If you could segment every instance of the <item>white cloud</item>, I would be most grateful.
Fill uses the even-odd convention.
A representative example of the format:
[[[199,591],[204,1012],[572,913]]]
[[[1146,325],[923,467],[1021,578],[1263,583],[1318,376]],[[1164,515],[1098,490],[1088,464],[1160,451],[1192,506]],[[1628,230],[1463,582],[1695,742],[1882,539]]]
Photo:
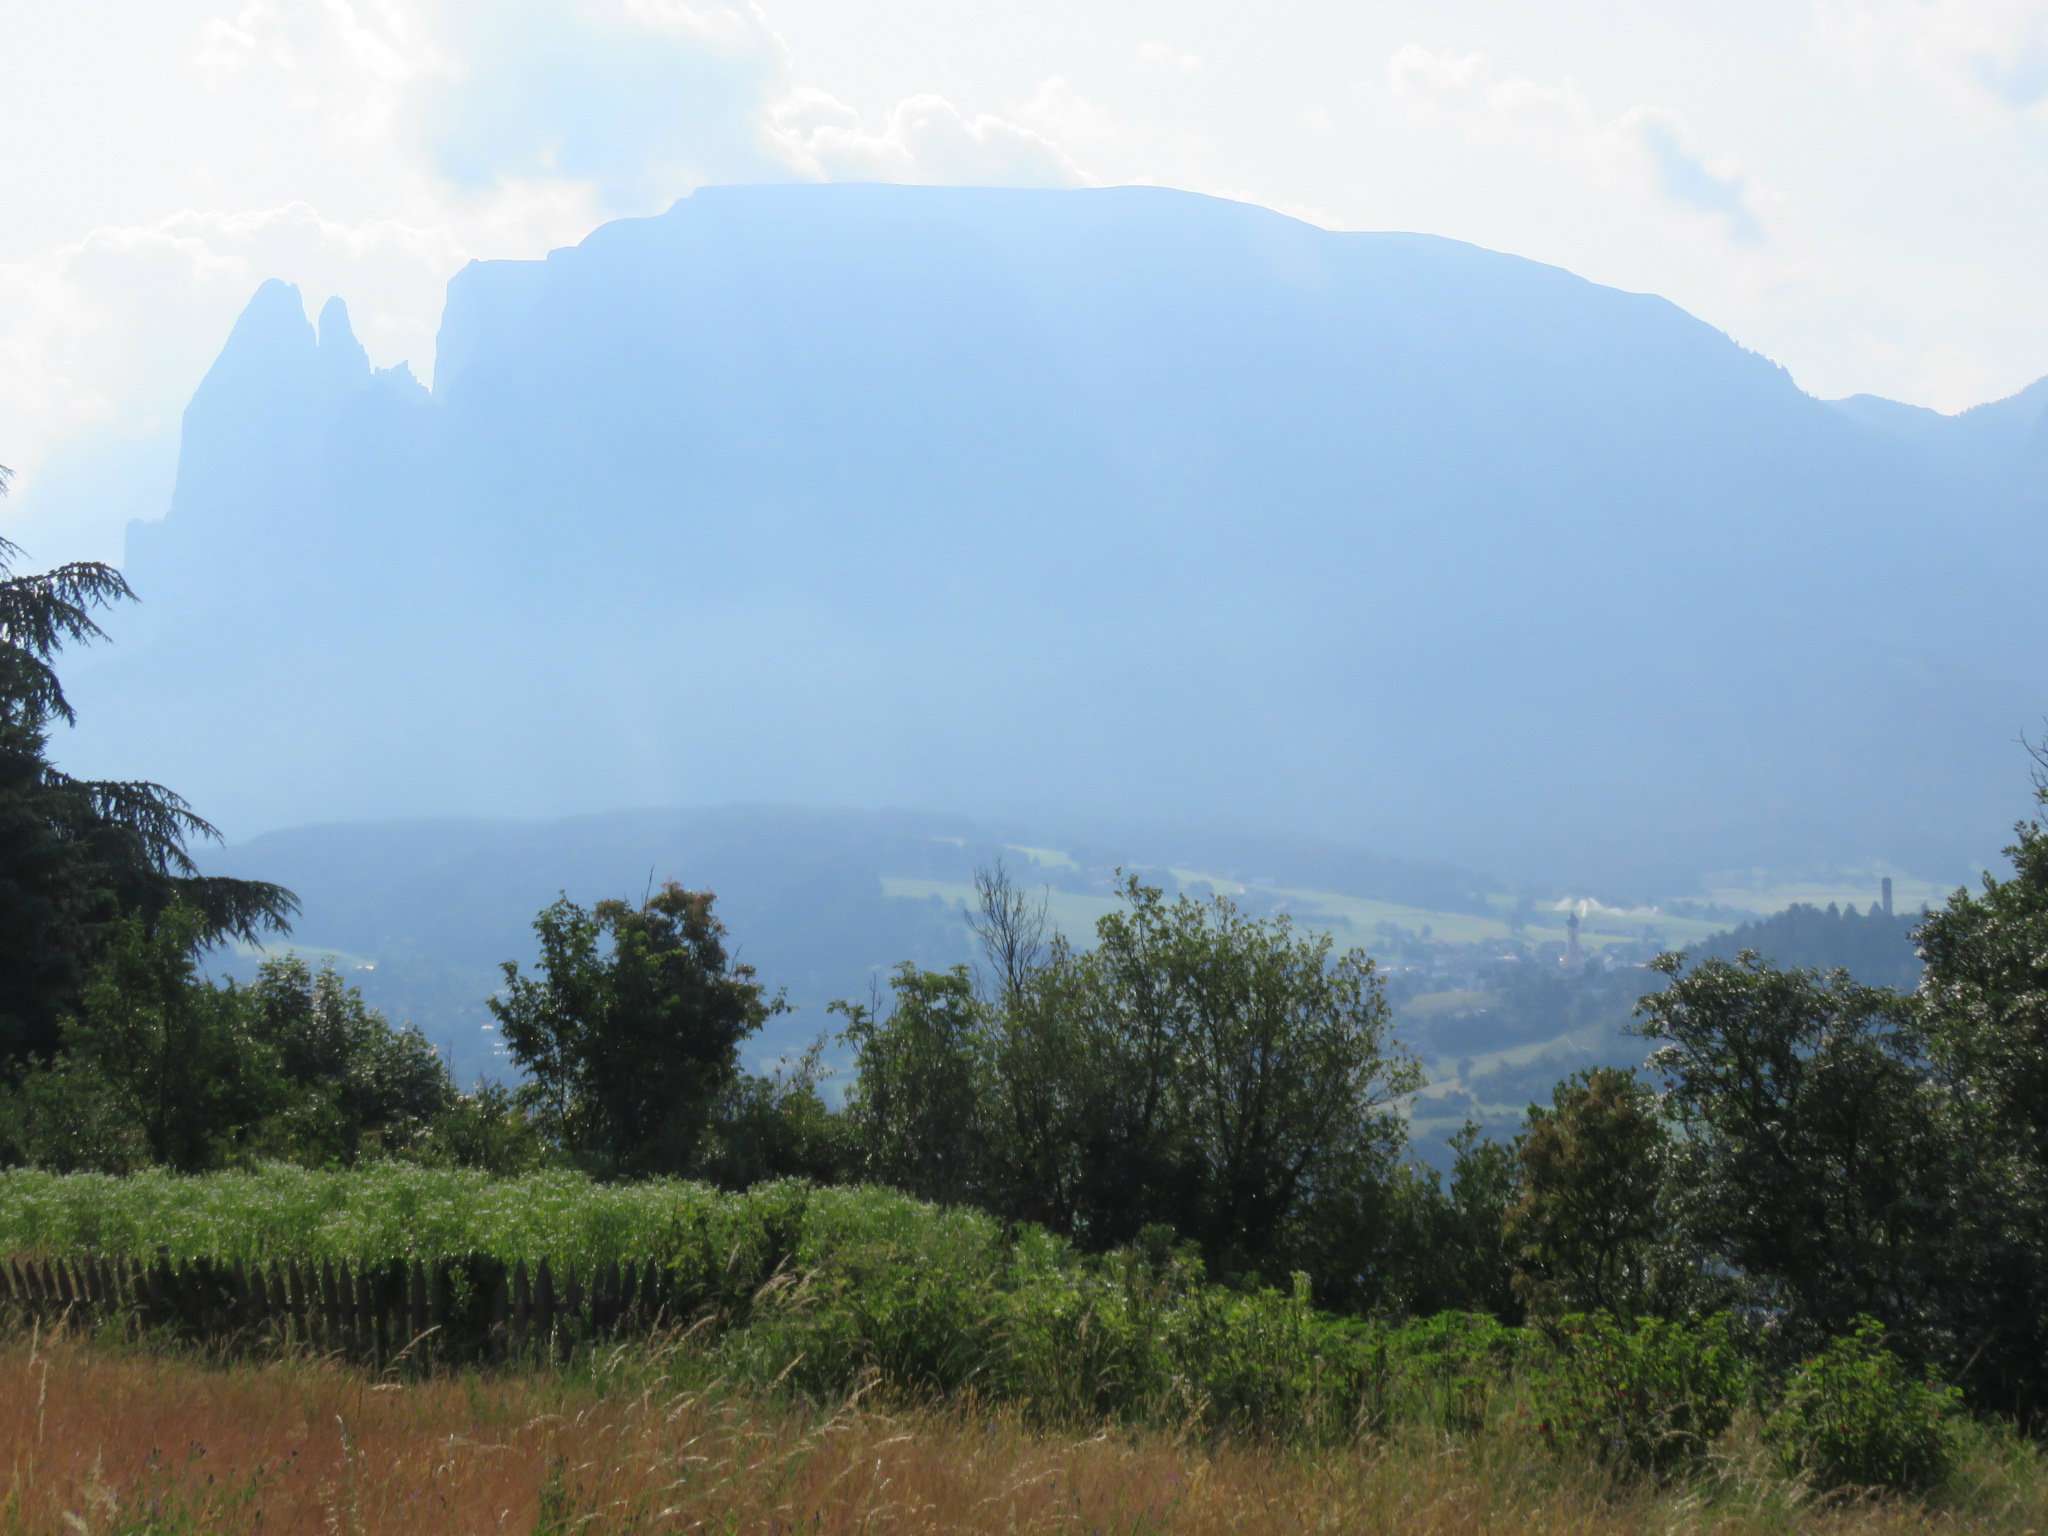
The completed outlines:
[[[275,23],[272,8],[262,0],[252,0],[232,19],[218,16],[208,19],[202,28],[199,45],[192,59],[204,85],[216,90],[251,66],[265,50],[264,37]],[[290,56],[273,45],[270,61],[280,67],[290,67]]]
[[[1191,77],[1201,73],[1204,66],[1204,60],[1197,54],[1179,49],[1158,40],[1149,40],[1140,44],[1136,55],[1141,67],[1153,71],[1161,71]]]
[[[751,3],[731,4],[700,4],[685,0],[623,0],[623,13],[629,21],[654,31],[673,33],[700,44],[744,53],[765,45],[780,53],[782,46],[759,7]]]
[[[1082,95],[1065,76],[1052,76],[1042,80],[1017,113],[1018,120],[1072,156],[1087,157],[1091,152],[1114,153],[1119,147],[1128,148],[1132,139],[1130,126],[1095,101]]]
[[[506,178],[549,176],[588,182],[621,208],[659,207],[709,178],[773,173],[761,132],[763,105],[785,86],[785,48],[754,4],[691,0],[587,0],[551,7],[483,0],[328,0],[282,8],[254,0],[232,18],[215,18],[203,28],[200,69],[214,83],[244,84],[259,64],[287,76],[302,105],[358,140],[374,140],[460,187],[480,188]]]
[[[1084,175],[1038,125],[962,107],[940,94],[904,97],[870,127],[824,92],[792,81],[786,45],[753,0],[574,0],[555,7],[505,4],[500,0],[329,0],[281,11],[266,0],[251,0],[233,17],[209,22],[202,49],[216,75],[242,74],[256,58],[299,73],[308,104],[338,109],[358,127],[378,126],[429,172],[464,188],[484,188],[511,177],[586,183],[612,211],[651,211],[708,182],[823,175],[929,182],[963,179],[1045,184],[1084,180]],[[1199,59],[1175,55],[1175,68],[1199,67]]]
[[[1739,165],[1726,157],[1709,160],[1694,147],[1685,126],[1671,113],[1643,105],[1603,117],[1573,81],[1553,83],[1497,73],[1483,53],[1442,54],[1411,43],[1394,52],[1386,67],[1386,82],[1393,96],[1428,126],[1451,126],[1478,144],[1525,155],[1613,192],[1651,189],[1686,211],[1709,217],[1730,239],[1751,244],[1764,237],[1756,206],[1761,194]]]
[[[1386,68],[1388,83],[1397,96],[1411,99],[1426,98],[1431,95],[1470,91],[1485,83],[1491,74],[1483,55],[1475,52],[1459,55],[1437,52],[1412,43],[1399,48],[1389,59]]]
[[[1821,0],[1815,11],[1814,29],[1823,49],[1863,74],[1895,72],[1922,77],[1945,86],[1954,98],[2048,120],[2048,9],[2037,0]]]
[[[924,93],[899,102],[882,123],[870,129],[852,109],[823,92],[800,89],[772,109],[773,138],[792,166],[820,179],[942,184],[1049,186],[1083,184],[1091,179],[1056,142],[1030,126],[991,114],[969,115],[944,97]]]

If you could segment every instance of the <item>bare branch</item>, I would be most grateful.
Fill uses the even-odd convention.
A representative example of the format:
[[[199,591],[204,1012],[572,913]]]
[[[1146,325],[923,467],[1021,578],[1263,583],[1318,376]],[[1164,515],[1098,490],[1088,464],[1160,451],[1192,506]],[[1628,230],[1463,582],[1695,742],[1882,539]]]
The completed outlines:
[[[1000,856],[992,867],[978,867],[974,874],[976,906],[967,919],[1007,999],[1019,995],[1041,964],[1050,932],[1049,893],[1042,889],[1035,901],[1016,885]]]

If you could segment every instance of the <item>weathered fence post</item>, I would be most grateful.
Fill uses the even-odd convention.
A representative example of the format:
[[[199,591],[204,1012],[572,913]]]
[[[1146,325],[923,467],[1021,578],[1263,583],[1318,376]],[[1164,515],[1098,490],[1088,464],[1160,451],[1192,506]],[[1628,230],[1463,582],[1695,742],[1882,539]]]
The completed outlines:
[[[511,1335],[512,1319],[510,1284],[511,1272],[501,1266],[494,1266],[494,1271],[488,1318],[488,1332],[489,1353],[493,1359],[500,1360],[507,1358],[511,1351],[512,1339]]]
[[[564,1312],[566,1322],[564,1343],[568,1351],[572,1353],[577,1335],[585,1331],[585,1295],[580,1270],[572,1268],[565,1291]]]
[[[404,1276],[408,1319],[408,1344],[425,1334],[429,1326],[426,1265],[416,1260],[407,1266]]]
[[[536,1304],[535,1329],[543,1348],[552,1353],[554,1346],[554,1329],[556,1305],[553,1278],[548,1261],[544,1256],[539,1262],[535,1278]]]
[[[533,1314],[533,1288],[526,1263],[522,1258],[515,1268],[513,1342],[517,1350],[523,1351],[529,1340]]]

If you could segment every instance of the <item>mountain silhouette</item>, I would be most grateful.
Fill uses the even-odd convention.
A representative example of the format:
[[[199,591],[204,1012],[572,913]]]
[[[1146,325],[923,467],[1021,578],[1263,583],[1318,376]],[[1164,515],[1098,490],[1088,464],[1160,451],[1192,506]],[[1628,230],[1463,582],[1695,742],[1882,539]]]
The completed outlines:
[[[1944,877],[1991,852],[2025,800],[2018,736],[2041,721],[2048,628],[2035,559],[2048,487],[2048,384],[1953,419],[1874,399],[1814,400],[1780,368],[1667,302],[1437,237],[1327,232],[1254,207],[1164,190],[1006,191],[835,185],[709,189],[536,261],[473,263],[450,282],[430,393],[404,369],[373,371],[337,299],[310,325],[295,289],[265,283],[191,402],[169,515],[132,528],[126,570],[145,602],[80,678],[86,725],[62,746],[68,762],[160,776],[235,832],[368,816],[536,816],[758,800],[1029,817],[1066,827],[1213,820],[1623,892],[1665,890],[1705,869],[1882,858]]]

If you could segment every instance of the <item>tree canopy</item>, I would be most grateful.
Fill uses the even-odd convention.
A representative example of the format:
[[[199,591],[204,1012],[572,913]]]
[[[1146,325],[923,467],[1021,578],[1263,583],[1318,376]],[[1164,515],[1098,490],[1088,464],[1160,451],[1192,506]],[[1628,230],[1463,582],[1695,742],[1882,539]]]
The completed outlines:
[[[218,831],[177,794],[149,780],[84,780],[61,771],[49,760],[49,731],[77,719],[55,666],[63,648],[106,638],[94,614],[136,596],[119,572],[100,562],[75,562],[41,573],[18,573],[19,547],[0,538],[0,972],[10,983],[0,994],[0,1072],[10,1076],[56,1049],[60,1019],[81,1006],[87,977],[121,917],[134,916],[152,924],[175,903],[192,912],[191,941],[199,947],[286,930],[299,905],[294,894],[274,884],[204,875],[187,852],[193,839],[218,839]]]
[[[1328,936],[1298,933],[1286,918],[1250,918],[1226,899],[1166,901],[1163,891],[1127,876],[1120,908],[1099,920],[1094,949],[1080,952],[1056,936],[1047,944],[1001,878],[983,880],[979,929],[989,950],[994,996],[977,996],[968,973],[897,968],[891,1005],[841,1004],[856,1057],[849,1106],[852,1140],[868,1174],[932,1198],[974,1201],[1103,1247],[1130,1241],[1149,1225],[1170,1224],[1223,1273],[1323,1271],[1328,1231],[1389,1178],[1406,1138],[1395,1100],[1420,1084],[1420,1070],[1394,1043],[1377,972],[1361,951],[1335,954]]]
[[[766,996],[751,967],[730,960],[711,894],[668,883],[639,906],[611,899],[587,910],[563,896],[534,921],[541,948],[538,976],[523,975],[515,962],[504,963],[505,989],[488,1004],[512,1057],[531,1077],[523,1093],[541,1127],[566,1153],[603,1172],[620,1174],[678,1173],[695,1169],[719,1106],[737,1078],[739,1045],[783,1008],[782,1000]]]

